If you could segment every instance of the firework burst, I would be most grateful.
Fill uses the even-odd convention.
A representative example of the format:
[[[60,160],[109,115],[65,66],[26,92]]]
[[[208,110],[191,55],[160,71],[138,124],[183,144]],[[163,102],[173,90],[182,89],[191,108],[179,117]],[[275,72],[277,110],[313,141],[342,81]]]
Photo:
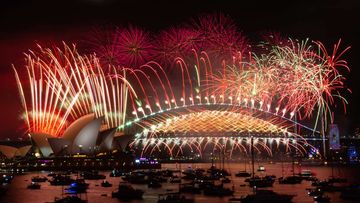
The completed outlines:
[[[116,43],[115,45],[117,50],[118,56],[118,60],[121,65],[128,67],[137,67],[144,64],[151,59],[154,54],[154,47],[151,42],[150,35],[149,33],[141,29],[136,27],[131,26],[127,28],[117,29],[116,33]]]

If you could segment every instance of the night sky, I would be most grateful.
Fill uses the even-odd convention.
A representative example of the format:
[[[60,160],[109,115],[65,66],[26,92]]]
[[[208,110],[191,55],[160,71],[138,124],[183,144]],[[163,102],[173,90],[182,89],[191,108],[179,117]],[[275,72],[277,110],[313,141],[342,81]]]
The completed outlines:
[[[321,41],[330,49],[341,37],[342,41],[342,48],[351,45],[352,49],[343,57],[348,61],[352,73],[346,75],[348,79],[346,86],[352,90],[352,94],[345,94],[349,101],[346,114],[342,113],[341,108],[335,115],[336,122],[340,124],[341,131],[351,133],[356,127],[360,127],[359,114],[359,88],[360,72],[359,68],[360,62],[360,33],[359,29],[360,11],[360,1],[314,1],[285,1],[281,2],[275,1],[222,1],[218,0],[200,1],[156,1],[157,3],[150,1],[142,2],[133,0],[126,3],[122,0],[117,1],[107,0],[83,0],[61,1],[50,0],[46,1],[30,1],[2,0],[0,6],[0,91],[1,95],[0,102],[0,139],[9,137],[14,138],[23,136],[25,131],[23,122],[18,118],[22,110],[11,64],[19,68],[24,65],[24,53],[29,49],[34,49],[36,44],[47,45],[57,44],[62,41],[69,42],[80,42],[95,26],[104,25],[127,25],[131,24],[142,27],[155,33],[169,26],[173,26],[205,13],[221,12],[231,16],[235,21],[240,29],[252,40],[256,42],[258,34],[265,31],[277,31],[292,38],[303,39],[308,38]]]

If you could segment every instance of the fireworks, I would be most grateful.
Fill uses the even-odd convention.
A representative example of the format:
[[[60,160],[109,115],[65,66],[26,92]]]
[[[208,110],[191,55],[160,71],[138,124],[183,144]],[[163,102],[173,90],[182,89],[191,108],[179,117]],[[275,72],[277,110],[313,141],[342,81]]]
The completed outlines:
[[[55,49],[55,51],[48,49],[44,49],[39,46],[39,53],[32,52],[26,56],[27,67],[26,65],[27,77],[30,84],[27,86],[23,86],[22,81],[16,69],[14,69],[22,103],[25,111],[25,119],[29,132],[44,133],[59,137],[68,123],[84,115],[94,112],[97,117],[104,115],[108,127],[114,127],[122,124],[125,118],[128,84],[121,75],[114,68],[113,73],[106,75],[100,67],[98,59],[94,56],[80,56],[74,46],[70,47],[64,44],[64,49]]]
[[[349,69],[345,60],[340,59],[348,49],[339,52],[340,41],[334,46],[333,53],[329,54],[322,43],[309,41],[285,40],[274,32],[269,43],[262,43],[259,52],[248,50],[247,41],[233,22],[223,15],[201,17],[188,25],[169,29],[161,33],[156,40],[147,32],[135,27],[117,30],[106,34],[104,45],[95,49],[96,54],[82,55],[72,46],[64,44],[64,48],[48,49],[39,48],[39,52],[32,52],[26,55],[28,85],[24,82],[24,78],[14,69],[24,110],[24,117],[29,131],[61,136],[68,123],[86,114],[95,113],[96,117],[105,116],[103,128],[118,127],[119,132],[134,126],[141,135],[131,145],[136,145],[141,139],[146,149],[154,145],[154,139],[159,141],[156,146],[165,145],[173,153],[175,137],[163,137],[164,133],[172,134],[178,132],[192,135],[184,138],[181,145],[196,147],[201,151],[200,143],[217,143],[228,139],[221,136],[205,140],[207,134],[228,132],[232,149],[243,149],[242,137],[247,140],[253,134],[260,135],[257,142],[269,153],[268,142],[276,136],[280,136],[277,142],[304,151],[299,145],[307,142],[291,129],[292,123],[296,123],[295,119],[316,118],[315,130],[319,118],[328,119],[335,98],[339,98],[345,105],[346,101],[339,92],[344,87],[345,79],[341,74],[341,68]]]
[[[145,63],[151,59],[153,54],[153,46],[150,42],[149,33],[146,32],[138,28],[130,26],[129,28],[125,29],[118,29],[116,32],[116,44],[117,50],[119,54],[118,59],[120,64],[127,67],[137,67]]]
[[[144,127],[144,131],[136,135],[136,139],[131,145],[143,145],[143,153],[152,152],[163,146],[168,150],[170,155],[174,155],[181,152],[184,148],[189,147],[192,151],[196,151],[201,155],[206,149],[212,147],[212,152],[217,148],[230,150],[230,157],[237,149],[246,154],[248,150],[248,145],[251,137],[255,137],[255,143],[259,148],[263,148],[270,156],[273,152],[268,145],[274,144],[276,148],[279,148],[280,144],[284,144],[287,149],[294,148],[298,150],[301,154],[305,154],[306,150],[302,145],[307,144],[306,140],[293,133],[288,132],[286,124],[282,124],[278,122],[274,126],[275,121],[265,121],[259,118],[247,111],[232,112],[212,110],[214,111],[205,110],[205,111],[189,113],[185,115],[177,116],[170,118],[159,117],[156,122],[158,124]]]

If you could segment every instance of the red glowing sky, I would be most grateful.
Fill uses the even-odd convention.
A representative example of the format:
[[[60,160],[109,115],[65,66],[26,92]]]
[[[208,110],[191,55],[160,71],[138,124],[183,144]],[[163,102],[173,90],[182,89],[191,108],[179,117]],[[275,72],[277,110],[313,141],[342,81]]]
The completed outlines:
[[[74,42],[79,42],[94,25],[104,24],[123,25],[134,24],[156,32],[163,28],[175,25],[199,14],[213,12],[222,12],[231,16],[242,30],[250,37],[261,31],[273,30],[282,32],[296,38],[302,39],[308,37],[322,41],[328,45],[336,42],[341,37],[345,45],[351,45],[352,49],[345,57],[352,69],[348,83],[353,92],[350,96],[350,103],[347,116],[337,116],[344,122],[351,119],[350,128],[360,127],[358,106],[359,100],[359,89],[356,84],[359,77],[359,55],[360,51],[359,34],[355,21],[359,17],[360,3],[327,1],[328,3],[317,3],[300,1],[283,4],[274,2],[265,4],[247,2],[238,5],[228,2],[207,3],[200,1],[196,3],[184,1],[178,3],[161,2],[154,4],[137,2],[133,3],[116,3],[110,0],[96,1],[74,0],[69,2],[63,1],[49,3],[45,1],[30,2],[18,4],[13,1],[4,2],[0,9],[0,91],[1,95],[0,104],[0,140],[8,137],[15,138],[23,135],[25,131],[23,123],[19,118],[22,111],[13,72],[11,68],[11,63],[20,69],[23,65],[23,53],[30,49],[34,49],[36,43],[46,46],[60,43],[61,41]]]

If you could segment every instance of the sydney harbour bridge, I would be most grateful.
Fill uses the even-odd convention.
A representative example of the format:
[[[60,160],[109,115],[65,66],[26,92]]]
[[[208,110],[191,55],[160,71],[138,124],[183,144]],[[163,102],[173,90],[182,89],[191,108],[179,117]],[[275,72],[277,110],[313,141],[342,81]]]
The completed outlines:
[[[126,141],[131,149],[136,149],[142,156],[164,151],[174,158],[188,150],[203,157],[204,152],[219,149],[226,150],[232,155],[238,153],[248,154],[251,140],[253,140],[255,151],[272,156],[274,151],[295,152],[303,156],[325,156],[328,147],[326,133],[333,119],[331,114],[335,98],[347,102],[339,93],[344,80],[337,67],[347,67],[345,62],[339,58],[336,52],[329,55],[320,42],[290,41],[285,45],[274,45],[268,47],[266,54],[257,55],[253,53],[232,52],[231,57],[216,57],[211,53],[190,49],[191,57],[174,57],[171,63],[165,66],[151,60],[135,68],[120,67],[113,65],[104,65],[96,54],[83,55],[78,52],[75,45],[71,46],[64,43],[63,47],[55,49],[39,48],[38,52],[31,52],[26,55],[27,66],[23,69],[14,68],[24,112],[22,116],[30,134],[45,146],[42,136],[56,144],[73,145],[84,152],[97,144],[90,136],[98,136],[98,132],[113,129],[114,136]],[[72,127],[74,136],[65,131],[78,119],[93,113],[98,120],[98,127],[88,128],[82,132],[80,127]],[[72,139],[61,140],[65,133]],[[311,121],[311,125],[304,125],[302,121]],[[314,145],[319,140],[321,144]]]

